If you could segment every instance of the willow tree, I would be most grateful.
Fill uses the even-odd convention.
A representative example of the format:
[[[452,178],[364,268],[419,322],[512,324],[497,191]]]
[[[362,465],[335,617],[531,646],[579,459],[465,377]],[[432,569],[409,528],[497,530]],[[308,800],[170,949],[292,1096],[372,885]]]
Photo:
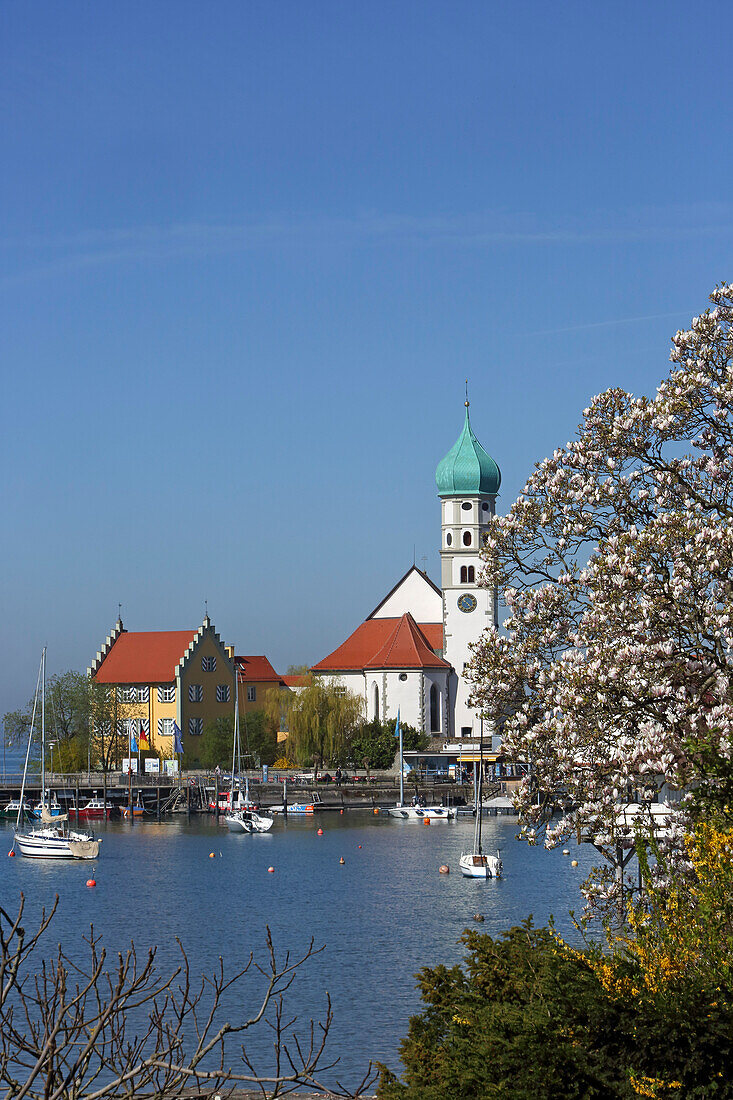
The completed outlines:
[[[348,691],[339,683],[313,676],[308,676],[304,687],[292,696],[287,705],[288,755],[303,765],[327,763],[333,765],[345,762],[354,733],[361,726],[364,716],[364,702],[362,698]]]

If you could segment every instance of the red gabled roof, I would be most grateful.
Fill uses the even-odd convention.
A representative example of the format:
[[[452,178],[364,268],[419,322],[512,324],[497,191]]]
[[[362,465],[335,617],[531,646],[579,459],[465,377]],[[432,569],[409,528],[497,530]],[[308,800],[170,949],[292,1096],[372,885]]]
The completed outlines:
[[[403,648],[404,636],[400,640],[399,653],[407,658],[408,663],[376,666],[381,667],[451,667],[432,651],[442,648],[442,624],[416,624],[411,615],[405,615],[400,618],[369,619],[362,623],[342,645],[313,667],[313,672],[361,670],[373,666],[372,661],[387,645],[407,618],[410,622],[409,637],[415,639],[412,626],[422,639],[422,644],[407,642]]]
[[[235,660],[238,670],[238,677],[240,682],[263,682],[267,681],[280,682],[281,678],[276,672],[265,655],[258,656],[236,656]]]
[[[409,613],[405,613],[400,619],[387,640],[365,667],[383,669],[438,667],[450,668],[449,664],[433,652],[425,636]]]
[[[95,674],[95,679],[102,683],[169,683],[175,679],[175,668],[182,658],[187,648],[194,638],[197,631],[162,631],[158,632],[123,632],[117,638]]]

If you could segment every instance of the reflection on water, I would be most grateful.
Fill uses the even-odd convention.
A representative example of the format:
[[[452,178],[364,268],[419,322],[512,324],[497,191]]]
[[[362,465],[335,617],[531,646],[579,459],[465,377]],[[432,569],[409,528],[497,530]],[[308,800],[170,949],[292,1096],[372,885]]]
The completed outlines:
[[[342,815],[327,812],[309,819],[277,820],[270,834],[237,836],[207,821],[179,819],[160,824],[111,822],[101,826],[102,856],[96,864],[3,859],[0,887],[1,904],[12,913],[23,890],[33,912],[61,897],[52,937],[72,952],[91,922],[111,950],[123,949],[133,937],[138,948],[157,945],[160,968],[166,972],[179,962],[177,936],[186,948],[195,973],[211,972],[221,954],[230,970],[246,963],[250,951],[261,952],[267,925],[279,950],[303,951],[312,938],[326,949],[308,963],[292,990],[296,1008],[306,1019],[323,1014],[326,989],[331,994],[335,1015],[329,1050],[340,1057],[340,1079],[360,1074],[370,1057],[397,1067],[399,1041],[406,1033],[408,1017],[420,1007],[413,975],[423,965],[458,962],[463,952],[458,938],[477,912],[486,918],[480,930],[495,934],[532,914],[539,925],[553,913],[562,932],[574,936],[567,910],[581,907],[577,888],[593,861],[593,850],[572,845],[569,857],[516,842],[514,818],[484,818],[483,839],[486,850],[501,849],[505,876],[501,881],[465,880],[458,871],[458,857],[472,844],[473,818],[423,825],[355,811]],[[231,994],[227,1008],[233,1020],[242,1016],[255,989],[251,983]],[[2,832],[9,850],[13,829],[6,826]],[[450,864],[450,875],[437,873],[442,862]],[[93,871],[96,889],[84,886]],[[271,1038],[263,1034],[258,1041],[267,1049]]]

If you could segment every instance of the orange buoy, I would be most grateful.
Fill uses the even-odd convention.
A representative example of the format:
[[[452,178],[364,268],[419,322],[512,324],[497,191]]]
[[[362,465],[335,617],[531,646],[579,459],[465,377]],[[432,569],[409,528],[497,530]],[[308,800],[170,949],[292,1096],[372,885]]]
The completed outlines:
[[[358,845],[358,848],[361,849],[362,849],[362,845]]]
[[[373,814],[375,815],[379,814],[379,808],[377,807],[376,806],[373,810]]]
[[[578,861],[576,860],[572,860],[571,862],[571,866],[576,867],[578,866]]]
[[[96,880],[92,878],[91,878],[87,880],[86,885],[88,887],[96,887]]]
[[[444,864],[439,867],[439,873],[442,874],[449,874],[450,870],[449,866],[445,864]]]
[[[345,864],[345,860],[342,856],[339,861],[341,865]]]
[[[343,814],[344,810],[343,812],[343,809],[340,809],[340,814]]]
[[[14,850],[10,850],[8,854],[9,857],[14,857],[15,855],[15,854]]]
[[[317,835],[320,836],[324,835],[323,834],[323,829],[319,827],[317,831]]]
[[[424,819],[423,817],[423,824],[426,825],[430,825],[430,819],[429,817],[425,817]]]
[[[275,866],[269,866],[267,870],[269,874],[270,873],[274,873],[275,868],[273,867]]]

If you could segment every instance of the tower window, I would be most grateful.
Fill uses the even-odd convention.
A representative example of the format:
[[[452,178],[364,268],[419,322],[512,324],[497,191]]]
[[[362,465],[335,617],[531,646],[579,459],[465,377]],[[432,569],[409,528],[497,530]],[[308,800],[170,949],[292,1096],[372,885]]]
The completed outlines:
[[[482,507],[482,511],[486,512],[489,511],[489,506],[488,502],[483,501],[481,507]]]
[[[474,566],[461,566],[460,573],[460,583],[474,583],[475,577],[475,573]]]
[[[470,511],[470,510],[472,506],[470,502],[463,502],[462,505],[462,509],[465,511]]]
[[[472,542],[472,535],[470,531],[464,531],[462,540],[464,546],[470,546]]]
[[[452,535],[449,531],[446,536],[446,542],[447,546],[451,546],[452,544]]]

